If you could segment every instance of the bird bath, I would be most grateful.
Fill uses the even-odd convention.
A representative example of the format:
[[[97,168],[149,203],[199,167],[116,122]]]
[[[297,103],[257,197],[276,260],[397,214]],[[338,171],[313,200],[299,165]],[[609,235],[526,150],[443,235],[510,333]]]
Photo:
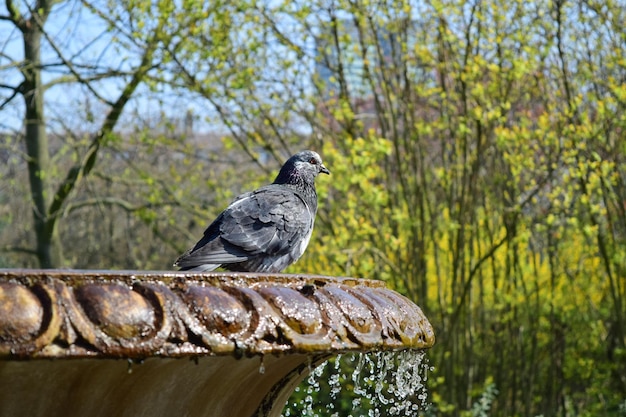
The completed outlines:
[[[315,366],[340,353],[428,349],[435,342],[432,327],[418,306],[377,281],[347,278],[277,274],[149,272],[126,271],[0,270],[0,416],[279,416],[290,394]]]

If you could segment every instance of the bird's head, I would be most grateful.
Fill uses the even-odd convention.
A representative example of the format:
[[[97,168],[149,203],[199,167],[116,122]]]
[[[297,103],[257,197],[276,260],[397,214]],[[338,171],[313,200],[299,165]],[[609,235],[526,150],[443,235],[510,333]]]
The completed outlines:
[[[291,182],[294,177],[305,178],[313,180],[319,173],[330,174],[330,171],[325,167],[319,154],[310,150],[304,150],[293,155],[287,160],[281,169],[274,183],[286,183]]]

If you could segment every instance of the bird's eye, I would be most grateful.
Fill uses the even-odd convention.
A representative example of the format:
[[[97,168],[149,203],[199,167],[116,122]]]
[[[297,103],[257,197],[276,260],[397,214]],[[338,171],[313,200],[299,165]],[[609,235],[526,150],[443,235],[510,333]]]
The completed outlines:
[[[309,161],[310,164],[316,165],[318,162],[315,158],[311,158]]]

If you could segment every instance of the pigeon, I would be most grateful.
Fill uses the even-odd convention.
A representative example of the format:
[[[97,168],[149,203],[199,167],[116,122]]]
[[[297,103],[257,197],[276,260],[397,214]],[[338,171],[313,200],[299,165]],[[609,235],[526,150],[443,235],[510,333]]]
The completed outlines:
[[[321,173],[330,174],[318,153],[310,150],[304,150],[293,155],[285,162],[273,183],[239,196],[215,219],[205,231],[203,237],[196,244],[177,259],[174,265],[184,271],[208,272],[220,267],[227,270],[241,272],[257,272],[278,273],[299,259],[308,245],[312,233],[318,204],[314,179]]]

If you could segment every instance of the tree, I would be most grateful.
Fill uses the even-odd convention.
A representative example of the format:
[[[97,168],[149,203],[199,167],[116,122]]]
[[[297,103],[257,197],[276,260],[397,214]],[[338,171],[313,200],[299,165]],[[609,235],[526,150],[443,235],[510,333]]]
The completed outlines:
[[[17,248],[35,255],[42,268],[64,266],[62,245],[59,239],[58,226],[64,209],[78,184],[92,172],[102,148],[112,139],[113,133],[122,113],[140,85],[153,76],[163,57],[159,52],[169,42],[176,30],[168,19],[172,7],[166,2],[155,3],[113,4],[108,3],[38,0],[32,3],[7,0],[5,13],[0,15],[0,19],[16,28],[22,41],[22,55],[15,46],[1,54],[6,63],[3,67],[7,74],[17,71],[18,75],[6,79],[14,79],[14,84],[0,85],[6,92],[0,110],[18,96],[24,98],[23,113],[25,157],[28,168],[34,230],[36,242],[33,248]],[[79,153],[69,168],[53,166],[45,110],[45,93],[57,85],[78,84],[104,108],[104,117],[97,118],[98,126],[91,131],[87,146],[77,146],[72,150]],[[68,11],[96,21],[90,40],[75,46],[75,40],[64,39],[65,33],[46,28],[52,17],[66,17]],[[132,47],[136,52],[132,57],[121,62],[116,60],[105,63],[93,58],[95,49],[102,48],[102,41],[119,46]],[[43,74],[51,75],[58,72],[62,74],[44,82]],[[111,90],[115,90],[116,94],[107,94]]]

